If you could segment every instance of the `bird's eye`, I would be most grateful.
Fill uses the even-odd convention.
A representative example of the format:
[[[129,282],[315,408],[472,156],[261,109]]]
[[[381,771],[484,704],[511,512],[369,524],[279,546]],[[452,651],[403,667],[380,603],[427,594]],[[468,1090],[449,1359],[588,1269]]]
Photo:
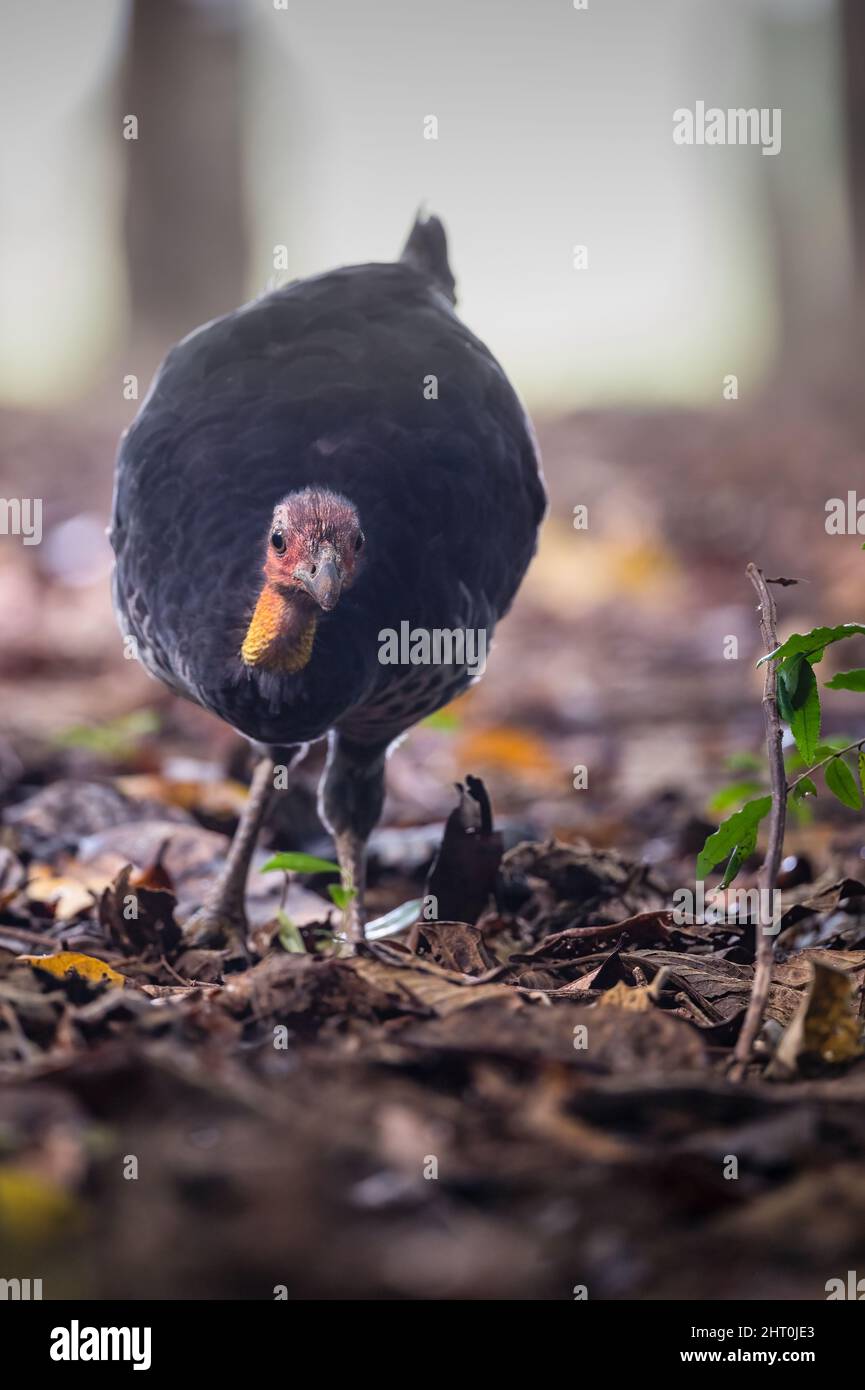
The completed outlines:
[[[355,551],[358,552],[361,550],[364,544],[365,540],[364,534],[361,532],[359,532],[356,539],[355,544]]]
[[[286,549],[286,544],[284,534],[278,530],[273,530],[271,537],[271,543],[277,554],[284,554]]]

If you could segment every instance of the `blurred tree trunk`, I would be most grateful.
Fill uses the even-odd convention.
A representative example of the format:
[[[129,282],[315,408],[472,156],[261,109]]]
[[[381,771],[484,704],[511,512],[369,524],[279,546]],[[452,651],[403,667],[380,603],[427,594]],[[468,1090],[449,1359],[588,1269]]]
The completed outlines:
[[[770,106],[780,108],[785,122],[783,154],[759,172],[767,197],[772,235],[771,262],[777,291],[779,314],[779,351],[775,368],[775,382],[820,382],[822,389],[850,376],[849,332],[854,301],[855,271],[846,194],[852,176],[844,160],[847,115],[842,94],[833,105],[825,97],[838,86],[843,58],[838,54],[840,10],[816,9],[805,19],[774,10],[762,23],[762,48],[765,56]],[[803,84],[802,72],[809,73],[809,85]],[[787,112],[795,121],[795,134]]]
[[[247,254],[241,115],[242,5],[236,0],[216,0],[206,5],[194,0],[133,0],[127,54],[121,89],[122,116],[133,115],[138,119],[138,139],[124,141],[128,164],[125,209],[125,227],[133,339],[147,357],[160,355],[170,343],[202,322],[236,306],[242,300]]]
[[[860,313],[865,305],[865,3],[861,0],[841,0],[841,33],[844,82],[844,110],[849,198],[857,295],[857,308]]]

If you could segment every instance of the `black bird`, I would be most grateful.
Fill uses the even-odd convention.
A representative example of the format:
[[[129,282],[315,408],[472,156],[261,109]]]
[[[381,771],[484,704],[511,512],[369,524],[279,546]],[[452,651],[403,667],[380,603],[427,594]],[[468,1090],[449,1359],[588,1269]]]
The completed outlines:
[[[334,839],[345,886],[356,891],[349,911],[351,936],[362,937],[366,842],[381,813],[387,752],[408,728],[454,698],[478,674],[496,622],[508,610],[533,554],[546,502],[532,427],[500,364],[458,318],[443,225],[431,217],[417,219],[398,263],[350,266],[288,285],[196,330],[169,351],[133,424],[122,439],[116,466],[111,538],[116,557],[112,589],[121,628],[149,672],[243,733],[262,753],[245,810],[222,871],[185,932],[189,942],[245,935],[244,892],[249,863],[274,783],[274,765],[293,766],[310,742],[329,736],[329,753],[320,791],[320,812]]]

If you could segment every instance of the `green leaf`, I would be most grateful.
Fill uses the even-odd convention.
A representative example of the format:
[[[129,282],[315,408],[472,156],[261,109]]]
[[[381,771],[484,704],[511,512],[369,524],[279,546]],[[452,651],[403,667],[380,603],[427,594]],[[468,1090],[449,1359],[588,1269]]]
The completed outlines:
[[[862,796],[852,772],[842,758],[837,758],[827,764],[825,771],[825,779],[827,785],[841,803],[857,810],[862,808]]]
[[[373,940],[394,935],[412,925],[417,919],[423,906],[423,899],[416,899],[405,902],[391,911],[368,923],[365,930],[366,940]]]
[[[754,780],[743,780],[731,784],[721,789],[713,796],[708,804],[709,810],[714,813],[720,813],[734,806],[739,806],[756,792],[762,791],[762,784]]]
[[[865,634],[865,624],[843,624],[833,627],[818,627],[805,634],[794,634],[772,652],[760,658],[758,666],[771,659],[782,661],[798,653],[804,654],[812,664],[818,663],[822,658],[826,646],[852,636]]]
[[[805,776],[796,785],[791,792],[791,796],[794,801],[798,802],[809,796],[817,796],[818,792],[817,788],[813,780],[809,776]]]
[[[821,714],[819,690],[813,668],[804,658],[800,658],[798,667],[792,678],[795,684],[791,687],[790,681],[785,679],[786,699],[790,712],[788,721],[798,749],[806,764],[815,761],[821,730]]]
[[[719,888],[726,889],[734,880],[744,863],[755,850],[757,841],[757,825],[735,847],[726,866]]]
[[[832,679],[825,683],[827,688],[837,690],[841,689],[861,692],[865,690],[865,669],[861,668],[837,673]]]
[[[755,780],[740,780],[720,789],[710,800],[708,807],[711,812],[719,813],[725,811],[731,807],[739,807],[755,793],[763,791],[763,784]]]
[[[751,773],[761,773],[763,768],[763,759],[755,753],[747,751],[741,751],[728,755],[724,760],[724,765],[730,772]]]
[[[697,860],[696,877],[701,881],[718,864],[732,854],[740,843],[747,842],[751,833],[768,813],[772,804],[772,797],[768,795],[749,802],[726,820],[707,839]]]
[[[819,744],[816,750],[816,761],[821,762],[825,761],[834,753],[842,753],[849,749],[854,740],[845,735],[833,735],[826,738],[823,743]]]
[[[290,953],[306,953],[306,947],[298,927],[287,915],[283,910],[277,912],[277,920],[281,926],[278,935],[278,939],[284,950]]]
[[[306,854],[298,852],[280,852],[275,855],[262,867],[261,872],[268,872],[278,870],[286,872],[305,873],[332,872],[337,874],[341,872],[339,866],[332,862]]]
[[[784,758],[785,770],[790,775],[807,769],[795,745],[785,750]]]
[[[328,885],[328,894],[338,909],[345,911],[348,905],[357,895],[357,889],[350,889],[337,885]]]
[[[457,715],[446,707],[435,712],[421,721],[421,726],[447,732],[454,732],[460,728],[460,721]]]
[[[791,723],[796,706],[795,699],[798,690],[799,680],[805,658],[802,654],[798,653],[779,665],[777,672],[777,701],[779,712],[784,721]]]
[[[117,719],[97,726],[75,725],[57,734],[53,741],[61,747],[80,748],[106,759],[124,760],[134,753],[143,739],[159,730],[160,718],[154,710],[146,708],[133,711]]]

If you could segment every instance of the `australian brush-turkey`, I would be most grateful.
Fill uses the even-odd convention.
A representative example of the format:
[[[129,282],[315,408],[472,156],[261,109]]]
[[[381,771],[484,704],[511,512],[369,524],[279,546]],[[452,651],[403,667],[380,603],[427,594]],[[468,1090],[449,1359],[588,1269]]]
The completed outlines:
[[[457,317],[443,225],[433,217],[417,219],[398,263],[350,266],[288,285],[196,330],[169,351],[133,424],[121,442],[116,470],[111,537],[116,559],[112,588],[121,627],[147,669],[177,692],[218,715],[251,741],[262,755],[241,820],[221,873],[185,932],[190,943],[245,936],[244,893],[249,864],[274,784],[274,765],[294,766],[310,742],[329,736],[329,753],[320,791],[320,815],[333,835],[345,887],[355,892],[348,912],[351,935],[362,938],[366,842],[381,813],[387,752],[407,729],[457,696],[478,672],[465,653],[481,651],[513,599],[535,547],[546,500],[531,426],[499,363]],[[468,632],[475,644],[453,640]]]

